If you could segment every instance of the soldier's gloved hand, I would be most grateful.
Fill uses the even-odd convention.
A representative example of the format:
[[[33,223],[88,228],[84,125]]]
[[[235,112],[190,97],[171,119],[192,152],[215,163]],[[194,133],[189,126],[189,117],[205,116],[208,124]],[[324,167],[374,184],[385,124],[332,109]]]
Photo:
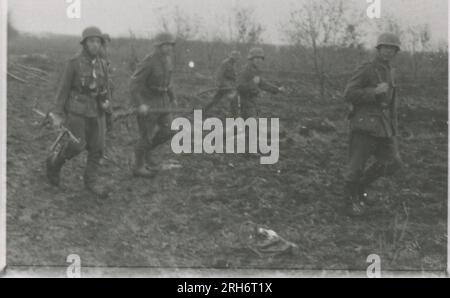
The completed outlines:
[[[260,81],[260,77],[259,76],[255,76],[253,79],[254,84],[259,85]]]
[[[375,92],[377,95],[380,94],[387,93],[389,89],[389,85],[386,83],[385,82],[378,84],[379,85],[375,88]]]
[[[101,105],[103,110],[108,110],[110,106],[111,105],[109,100],[105,100]]]
[[[149,106],[145,104],[141,104],[138,108],[138,113],[141,115],[147,115],[149,111]]]

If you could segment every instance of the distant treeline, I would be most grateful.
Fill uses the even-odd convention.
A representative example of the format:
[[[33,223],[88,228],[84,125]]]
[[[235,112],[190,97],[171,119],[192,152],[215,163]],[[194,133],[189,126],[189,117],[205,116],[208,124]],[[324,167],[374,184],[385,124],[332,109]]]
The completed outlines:
[[[178,71],[199,73],[205,76],[212,76],[220,63],[231,50],[238,49],[242,54],[242,59],[245,61],[248,50],[254,45],[238,43],[231,44],[219,41],[212,42],[179,40],[175,52],[176,66]],[[304,47],[268,45],[262,44],[266,54],[266,69],[272,77],[282,79],[294,79],[315,80],[318,75],[314,67],[312,50]],[[411,82],[424,81],[435,84],[448,82],[448,51],[441,50],[434,52],[417,52],[413,54],[406,51],[401,51],[395,63],[399,79]],[[8,46],[9,54],[46,54],[53,59],[61,61],[66,60],[79,50],[79,38],[72,36],[56,35],[38,36],[23,34],[18,38],[10,39]],[[373,54],[373,50],[355,47],[329,47],[321,49],[322,68],[329,87],[342,86],[342,81],[347,79],[358,64],[369,59]],[[152,41],[147,39],[127,38],[117,38],[112,40],[109,50],[110,59],[116,64],[122,64],[131,71],[135,62],[141,59],[153,49]],[[195,69],[189,69],[188,64],[192,60],[195,64]]]

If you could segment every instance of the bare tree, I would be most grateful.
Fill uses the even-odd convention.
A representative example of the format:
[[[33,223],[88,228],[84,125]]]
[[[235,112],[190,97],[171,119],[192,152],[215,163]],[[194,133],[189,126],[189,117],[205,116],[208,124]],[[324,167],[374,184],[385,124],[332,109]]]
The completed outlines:
[[[255,20],[254,16],[254,12],[251,8],[239,7],[234,10],[234,15],[236,30],[237,32],[236,41],[240,43],[244,43],[253,45],[255,44],[259,44],[263,42],[262,35],[265,30],[263,26]]]
[[[385,18],[386,20],[385,24],[381,23],[381,27],[383,32],[390,32],[396,34],[401,39],[403,39],[404,35],[404,31],[401,26],[400,23],[395,17],[387,15]]]
[[[177,5],[173,10],[166,14],[160,14],[160,19],[161,29],[167,32],[172,32],[177,40],[177,44],[180,45],[176,47],[174,59],[175,59],[175,64],[179,66],[185,64],[180,64],[179,62],[184,63],[186,55],[190,55],[190,50],[187,46],[187,41],[192,40],[198,37],[199,35],[201,23],[201,18],[195,15],[193,16],[185,14]]]
[[[411,26],[406,30],[406,47],[411,53],[412,57],[413,79],[417,80],[421,65],[426,51],[429,50],[429,45],[431,38],[431,34],[429,26],[426,24],[419,25]]]
[[[389,13],[385,13],[383,17],[382,18],[373,20],[371,28],[369,28],[370,32],[375,31],[378,35],[385,32],[389,32],[394,34],[398,36],[400,40],[403,45],[407,43],[407,40],[404,28],[401,24],[400,20],[393,15]]]
[[[363,44],[361,41],[361,36],[357,29],[358,29],[356,25],[354,24],[347,24],[344,35],[342,41],[342,46],[346,47],[355,48],[361,48]]]
[[[426,24],[421,24],[405,27],[407,26],[402,26],[400,21],[392,15],[387,14],[381,19],[375,22],[378,33],[389,32],[396,34],[399,38],[401,40],[402,48],[410,53],[411,57],[410,59],[412,71],[413,79],[416,80],[426,51],[430,50],[431,32],[429,26]]]
[[[199,23],[200,18],[197,16],[189,16],[182,13],[178,6],[177,8],[176,6],[174,14],[175,34],[178,39],[186,40],[193,39],[198,35],[200,26],[200,21]]]
[[[178,6],[168,15],[161,15],[160,18],[161,30],[168,32],[173,32],[177,39],[184,40],[190,40],[196,38],[199,33],[200,25],[200,18],[197,16],[193,16],[187,15],[182,12]]]
[[[441,39],[437,44],[437,52],[443,54],[448,54],[448,40],[444,39]]]
[[[306,0],[297,8],[292,11],[283,31],[290,42],[295,45],[312,49],[312,59],[321,97],[324,97],[326,89],[326,74],[333,63],[332,58],[326,57],[327,50],[340,45],[344,42],[357,43],[357,29],[356,25],[349,21],[348,17],[344,12],[348,11],[343,0],[324,0],[320,1]]]

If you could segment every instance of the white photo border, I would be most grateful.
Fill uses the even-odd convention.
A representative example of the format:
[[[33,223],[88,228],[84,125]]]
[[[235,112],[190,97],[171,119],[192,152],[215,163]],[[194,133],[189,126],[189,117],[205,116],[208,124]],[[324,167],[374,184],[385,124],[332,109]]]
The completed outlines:
[[[448,134],[447,139],[448,143],[447,150],[448,154],[447,165],[447,209],[448,207],[447,214],[447,275],[450,275],[450,241],[449,237],[450,227],[449,219],[450,209],[450,198],[449,194],[450,192],[449,188],[450,182],[450,172],[449,168],[450,156],[450,150],[449,152],[450,144],[449,139],[450,135],[448,129],[447,130]],[[448,98],[447,97],[448,105],[448,117],[450,116],[450,102],[449,104],[450,96],[450,91],[448,87]],[[450,18],[448,18],[448,42],[450,42]],[[450,3],[447,3],[448,15],[449,17],[450,15]],[[450,71],[450,61],[448,61],[448,71]],[[448,86],[449,88],[450,86],[450,77],[448,77],[449,83],[448,81]],[[450,120],[449,117],[447,123],[448,124]],[[448,43],[447,42],[447,46],[448,48]]]
[[[7,0],[0,0],[0,74],[0,122],[0,155],[1,153],[0,161],[0,273],[4,272],[6,265],[6,183],[7,147],[6,149],[7,123],[6,119],[7,113],[7,99],[6,101],[7,93],[7,85],[6,81],[7,73],[7,62],[6,58],[7,46]]]
[[[4,274],[11,277],[52,277],[64,275],[67,269],[63,267],[29,266],[8,268],[8,274],[6,274],[7,262],[7,229],[6,225],[7,193],[7,78],[7,28],[8,0],[0,0],[0,276]],[[367,273],[362,271],[328,270],[261,270],[253,269],[245,270],[233,269],[229,270],[207,269],[146,268],[128,268],[119,267],[113,268],[91,267],[82,267],[83,277],[176,277],[180,278],[197,277],[233,278],[240,277],[250,278],[271,277],[281,278],[292,277],[365,277]],[[383,277],[444,277],[442,272],[407,272],[383,271]],[[447,195],[447,276],[450,275],[450,240],[448,236],[450,229],[449,215],[450,211],[450,198],[448,190]],[[448,185],[450,185],[450,170],[448,167],[447,177]],[[449,17],[448,30],[448,41],[450,41],[450,19]],[[450,159],[450,153],[448,149],[448,166]],[[450,103],[448,103],[448,110],[450,115]],[[450,5],[447,10],[450,16]],[[447,97],[450,99],[450,89]],[[450,71],[450,60],[448,66]],[[450,141],[447,146],[450,148]],[[450,87],[450,77],[448,83]]]

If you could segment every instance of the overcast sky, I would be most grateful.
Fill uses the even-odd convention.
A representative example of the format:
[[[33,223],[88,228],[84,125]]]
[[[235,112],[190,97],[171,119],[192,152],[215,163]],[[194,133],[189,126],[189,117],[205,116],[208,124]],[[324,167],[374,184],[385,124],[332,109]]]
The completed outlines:
[[[19,30],[40,33],[45,32],[71,34],[79,35],[83,28],[90,25],[96,25],[113,36],[127,35],[130,29],[142,36],[152,35],[160,29],[160,15],[169,15],[177,6],[183,14],[198,20],[202,26],[202,33],[208,35],[220,31],[228,32],[226,28],[231,11],[235,6],[253,7],[256,20],[262,24],[266,30],[263,36],[265,42],[272,43],[279,43],[283,41],[280,32],[280,26],[288,18],[290,10],[303,0],[155,0],[81,0],[81,19],[69,19],[66,14],[67,3],[74,0],[8,0],[9,10],[12,14],[13,22]],[[383,13],[388,12],[400,20],[403,25],[418,24],[426,23],[430,25],[433,42],[448,39],[448,0],[381,0]],[[368,5],[366,0],[353,0],[355,8],[364,12]]]

